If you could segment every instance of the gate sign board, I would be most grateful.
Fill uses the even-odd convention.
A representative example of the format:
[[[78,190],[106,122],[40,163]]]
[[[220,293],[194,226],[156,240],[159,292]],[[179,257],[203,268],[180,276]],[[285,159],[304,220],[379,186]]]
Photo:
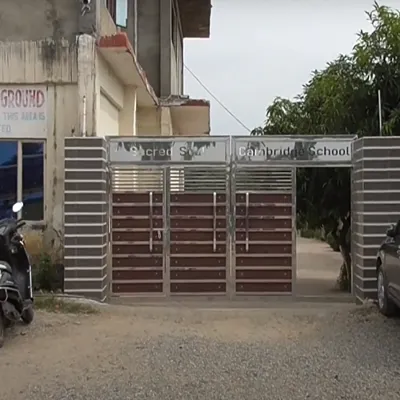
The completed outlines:
[[[302,164],[313,165],[324,164],[331,165],[335,164],[340,165],[351,165],[353,136],[321,137],[307,137],[303,136],[299,137],[270,137],[240,138],[233,138],[233,146],[235,154],[235,161],[240,163],[265,162],[302,165]]]
[[[44,85],[5,85],[0,87],[0,138],[21,138],[25,137],[34,138],[46,138],[47,134],[47,116],[48,102],[47,87]]]
[[[190,139],[180,139],[159,140],[159,138],[144,138],[133,140],[130,138],[111,138],[109,144],[109,161],[117,163],[147,163],[157,162],[164,163],[168,162],[177,163],[226,163],[229,156],[229,138],[208,138],[202,141],[202,138]]]

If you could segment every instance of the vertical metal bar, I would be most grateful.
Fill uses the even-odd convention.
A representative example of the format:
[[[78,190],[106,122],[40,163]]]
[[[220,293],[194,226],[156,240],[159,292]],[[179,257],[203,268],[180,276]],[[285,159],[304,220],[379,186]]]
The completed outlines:
[[[297,211],[297,169],[295,166],[292,170],[292,280],[291,278],[292,286],[292,296],[296,297],[297,293],[296,289],[297,283],[297,225],[296,221]]]
[[[23,201],[23,146],[21,141],[17,141],[17,197],[16,201],[19,202],[19,201]],[[19,211],[17,215],[19,219],[22,218],[22,211],[23,210]]]
[[[249,192],[246,192],[246,208],[245,213],[246,235],[246,239],[245,247],[247,253],[249,250]]]
[[[216,252],[216,238],[217,220],[217,193],[215,192],[213,192],[213,252]]]
[[[381,94],[381,90],[378,90],[378,108],[379,126],[379,135],[382,135],[383,126],[382,115],[382,107]]]
[[[234,295],[234,266],[233,245],[232,247],[234,231],[233,230],[234,223],[233,202],[234,189],[233,182],[233,166],[231,162],[230,149],[230,140],[226,142],[227,149],[229,152],[226,157],[226,161],[227,163],[225,167],[226,175],[225,197],[226,213],[225,217],[226,219],[226,258],[227,288],[227,294],[230,299],[232,299]]]
[[[107,219],[108,225],[108,234],[109,234],[107,243],[108,243],[107,269],[109,275],[109,293],[110,297],[113,294],[112,289],[113,285],[112,284],[112,272],[113,268],[112,261],[113,257],[112,256],[112,241],[113,231],[112,226],[113,204],[113,170],[112,166],[108,160],[107,173],[107,178],[108,184],[106,198],[107,196],[109,206],[108,211],[108,215]],[[109,146],[107,152],[109,157]]]
[[[43,217],[45,225],[46,226],[51,217],[50,217],[52,210],[48,207],[45,205],[50,204],[50,198],[48,194],[47,178],[48,174],[47,169],[47,142],[41,142],[43,146],[43,198],[44,202],[43,207]]]
[[[168,297],[170,294],[170,245],[171,247],[170,238],[171,225],[170,216],[171,189],[170,186],[171,185],[170,178],[171,173],[170,171],[170,167],[164,167],[163,172],[163,262],[164,272],[163,270],[164,294]]]
[[[151,253],[153,250],[153,193],[151,190],[149,193],[149,226],[150,224],[149,231],[149,247]]]
[[[350,191],[351,195],[350,210],[350,219],[351,217],[350,226],[350,243],[351,265],[350,285],[351,289],[351,295],[355,297],[354,282],[355,260],[354,237],[355,237],[354,226],[354,222],[353,213],[356,211],[354,205],[354,164],[350,171]]]

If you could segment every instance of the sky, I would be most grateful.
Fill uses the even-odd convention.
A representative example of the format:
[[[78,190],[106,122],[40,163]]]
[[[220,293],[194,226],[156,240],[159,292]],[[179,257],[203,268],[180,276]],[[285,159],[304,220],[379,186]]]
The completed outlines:
[[[246,135],[252,129],[263,124],[266,108],[276,96],[292,98],[301,92],[303,84],[308,81],[313,70],[322,68],[340,54],[351,52],[359,31],[371,29],[365,11],[372,11],[373,1],[365,0],[212,0],[211,39],[184,39],[184,61],[186,65],[208,89],[245,127],[240,124],[212,98],[187,70],[185,74],[184,93],[194,98],[204,98],[211,101],[211,134],[216,135]],[[378,3],[400,9],[400,0],[387,0]]]

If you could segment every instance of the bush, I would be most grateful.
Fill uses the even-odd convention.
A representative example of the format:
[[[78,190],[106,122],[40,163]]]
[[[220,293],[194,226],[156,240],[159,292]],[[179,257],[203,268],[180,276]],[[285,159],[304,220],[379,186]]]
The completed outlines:
[[[312,239],[321,240],[322,242],[323,238],[322,231],[319,229],[314,229],[302,228],[304,229],[300,229],[300,236],[304,238],[308,238]]]
[[[60,241],[56,240],[46,241],[44,233],[42,230],[28,229],[23,232],[26,248],[31,258],[32,268],[33,286],[34,290],[39,291],[54,292],[63,290],[64,269],[61,262],[62,258],[62,247]]]

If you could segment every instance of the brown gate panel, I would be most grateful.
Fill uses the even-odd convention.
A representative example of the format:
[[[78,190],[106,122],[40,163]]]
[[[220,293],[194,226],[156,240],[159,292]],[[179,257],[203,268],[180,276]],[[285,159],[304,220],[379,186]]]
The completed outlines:
[[[292,196],[288,193],[247,193],[236,193],[236,202],[235,251],[235,288],[237,294],[290,294],[292,290],[292,278],[293,248],[292,237],[293,215]]]
[[[147,193],[114,193],[112,198],[112,290],[114,294],[140,294],[163,293],[163,270],[163,234],[164,230],[163,209],[163,194],[159,192],[151,192]]]
[[[225,194],[215,193],[171,193],[170,202],[170,288],[171,294],[224,294],[227,289],[226,281],[227,255],[227,241],[226,205],[227,199]]]

